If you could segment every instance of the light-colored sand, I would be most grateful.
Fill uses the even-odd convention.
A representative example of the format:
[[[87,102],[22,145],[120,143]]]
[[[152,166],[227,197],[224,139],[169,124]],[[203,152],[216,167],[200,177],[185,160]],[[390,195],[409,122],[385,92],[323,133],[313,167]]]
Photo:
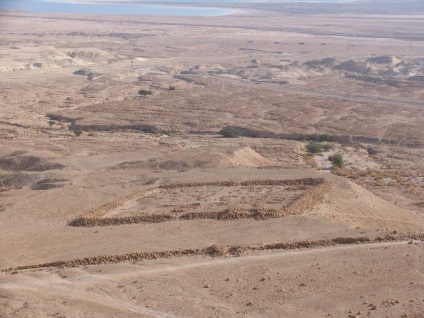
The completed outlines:
[[[263,167],[275,165],[273,162],[257,153],[249,147],[245,148],[237,149],[227,154],[226,158],[227,157],[230,163],[237,166],[258,167]]]

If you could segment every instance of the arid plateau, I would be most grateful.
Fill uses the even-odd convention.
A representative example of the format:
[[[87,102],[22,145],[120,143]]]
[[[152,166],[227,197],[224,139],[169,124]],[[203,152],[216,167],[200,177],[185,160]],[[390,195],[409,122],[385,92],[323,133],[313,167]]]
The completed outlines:
[[[0,10],[0,317],[380,317],[424,318],[424,6],[421,1],[363,1],[336,3],[265,2],[197,3],[201,7],[220,7],[230,10],[230,14],[204,17],[41,13]]]

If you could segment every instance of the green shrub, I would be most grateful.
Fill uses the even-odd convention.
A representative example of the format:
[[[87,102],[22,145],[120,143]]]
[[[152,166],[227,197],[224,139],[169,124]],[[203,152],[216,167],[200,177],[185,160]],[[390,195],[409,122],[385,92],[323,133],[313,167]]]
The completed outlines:
[[[141,88],[138,92],[139,95],[142,96],[152,95],[152,92],[148,90],[142,89]]]
[[[326,141],[331,141],[331,136],[328,134],[322,134],[318,136],[319,141],[323,142]]]
[[[81,129],[74,129],[73,131],[74,133],[77,137],[81,135],[83,132]]]
[[[327,151],[333,148],[334,147],[330,144],[322,144],[322,149],[325,151]]]
[[[310,154],[314,154],[324,152],[322,151],[327,151],[333,148],[334,147],[330,144],[312,143],[311,143],[306,146],[307,150]]]
[[[338,167],[343,167],[344,163],[343,158],[341,154],[335,154],[328,157],[328,160],[332,162],[333,164],[334,165]]]
[[[312,154],[318,153],[322,152],[323,146],[323,145],[316,143],[311,143],[306,146],[308,152]]]
[[[219,131],[219,134],[226,138],[236,138],[240,136],[241,136],[241,132],[239,129],[232,127],[226,126],[228,127],[225,127]]]

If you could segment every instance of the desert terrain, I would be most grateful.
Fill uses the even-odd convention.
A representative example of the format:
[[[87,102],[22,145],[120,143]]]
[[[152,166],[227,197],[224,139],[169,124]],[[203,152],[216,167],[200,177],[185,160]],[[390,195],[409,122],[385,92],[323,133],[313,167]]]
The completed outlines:
[[[51,14],[0,10],[0,317],[406,317],[424,318],[424,8],[420,1],[408,0],[403,3],[358,1],[354,3],[203,3],[198,5],[230,8],[230,15],[203,17],[177,17]]]

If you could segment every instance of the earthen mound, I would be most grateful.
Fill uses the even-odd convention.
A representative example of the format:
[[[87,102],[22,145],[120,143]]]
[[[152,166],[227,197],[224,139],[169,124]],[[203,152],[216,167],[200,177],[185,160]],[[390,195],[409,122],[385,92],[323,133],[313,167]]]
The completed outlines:
[[[400,63],[402,61],[397,58],[393,56],[376,56],[368,59],[369,62],[379,64],[387,64],[396,65]]]
[[[273,162],[259,154],[249,147],[244,147],[230,152],[228,152],[223,155],[225,159],[229,161],[233,165],[237,166],[254,167],[263,167],[276,165]]]
[[[35,183],[31,186],[31,190],[47,190],[57,188],[61,188],[65,185],[61,182],[68,181],[65,179],[50,178],[46,179],[43,179]]]
[[[338,61],[334,58],[325,58],[321,60],[313,60],[305,62],[305,64],[306,66],[314,68],[319,67],[333,67],[337,62]]]
[[[341,70],[349,72],[358,73],[362,73],[360,74],[366,73],[370,70],[367,62],[360,61],[354,60],[351,60],[344,62],[334,67],[334,69]]]
[[[424,229],[424,218],[409,210],[397,206],[385,200],[378,197],[362,187],[345,179],[338,178],[339,180],[336,185],[326,195],[327,200],[317,208],[317,213],[338,222],[348,224],[355,227],[374,229],[395,229],[401,231],[420,231]]]
[[[179,154],[177,159],[154,158],[147,161],[140,160],[132,161],[126,161],[114,166],[112,169],[151,169],[177,171],[185,170],[189,170],[197,168],[212,168],[226,166],[262,167],[275,165],[272,161],[262,156],[249,147],[244,147],[239,149],[223,151],[214,149],[211,149],[207,151],[184,151]]]
[[[50,162],[44,159],[35,156],[25,155],[10,156],[0,159],[0,169],[11,171],[44,171],[56,169],[62,169],[63,167],[62,165]]]
[[[29,185],[33,183],[36,179],[36,177],[34,176],[18,173],[8,175],[0,176],[0,192],[8,191],[13,190],[17,190]]]
[[[70,52],[66,54],[73,59],[77,59],[87,61],[94,61],[106,59],[110,57],[110,54],[104,51],[96,49],[86,49],[82,50],[77,50]]]

